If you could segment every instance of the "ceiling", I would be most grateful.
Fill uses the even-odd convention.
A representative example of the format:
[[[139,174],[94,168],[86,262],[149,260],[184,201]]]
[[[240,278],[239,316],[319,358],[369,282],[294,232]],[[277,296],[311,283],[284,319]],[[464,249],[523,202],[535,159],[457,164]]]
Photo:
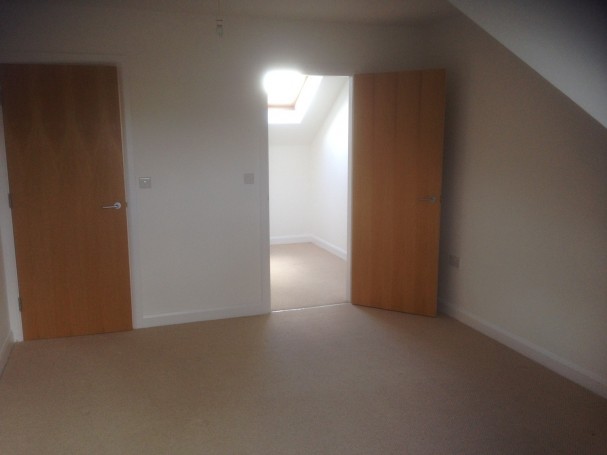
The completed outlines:
[[[446,0],[2,0],[6,3],[28,3],[32,4],[59,3],[74,5],[139,9],[155,11],[190,13],[217,15],[219,10],[223,16],[239,16],[292,19],[379,24],[423,23],[432,21],[455,13],[456,9]]]

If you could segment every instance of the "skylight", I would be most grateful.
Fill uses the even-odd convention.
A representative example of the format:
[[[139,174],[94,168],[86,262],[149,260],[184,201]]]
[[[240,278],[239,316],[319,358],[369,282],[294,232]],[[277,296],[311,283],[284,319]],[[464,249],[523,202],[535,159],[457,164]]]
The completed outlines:
[[[306,112],[311,104],[322,79],[322,76],[311,76],[305,75],[293,70],[277,70],[268,72],[264,77],[263,85],[268,97],[268,123],[273,124],[295,124],[300,123],[304,117]]]
[[[264,80],[264,87],[268,95],[268,107],[273,108],[287,108],[294,109],[298,98],[299,97],[307,78],[307,76],[295,71],[272,71],[267,74]]]

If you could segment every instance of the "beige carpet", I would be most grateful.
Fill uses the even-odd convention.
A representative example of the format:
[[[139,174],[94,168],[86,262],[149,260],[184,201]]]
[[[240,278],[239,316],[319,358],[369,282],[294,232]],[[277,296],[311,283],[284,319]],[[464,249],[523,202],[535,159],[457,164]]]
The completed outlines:
[[[270,249],[271,271],[271,300],[272,310],[283,310],[319,306],[344,302],[346,298],[346,261],[311,243],[302,243],[298,244],[272,245]]]
[[[261,316],[141,330],[123,333],[23,343],[15,346],[0,383],[0,454],[28,454],[243,454],[258,455],[313,454],[346,455],[365,454],[607,454],[607,402],[450,318],[419,317],[343,304]]]

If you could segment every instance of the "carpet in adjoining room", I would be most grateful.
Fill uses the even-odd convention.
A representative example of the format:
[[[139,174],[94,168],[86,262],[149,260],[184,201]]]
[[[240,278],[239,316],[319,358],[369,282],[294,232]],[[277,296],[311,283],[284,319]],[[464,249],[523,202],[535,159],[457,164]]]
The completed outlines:
[[[346,261],[311,243],[272,245],[270,250],[271,266],[271,302],[272,310],[282,310],[320,306],[344,302],[346,298]]]

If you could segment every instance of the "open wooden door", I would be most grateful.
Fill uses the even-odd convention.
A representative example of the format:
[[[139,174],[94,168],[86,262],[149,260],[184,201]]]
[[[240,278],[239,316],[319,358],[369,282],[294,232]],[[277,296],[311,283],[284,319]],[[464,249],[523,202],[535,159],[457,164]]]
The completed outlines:
[[[431,316],[436,315],[443,140],[445,99],[445,70],[429,70],[378,74],[358,75],[354,77],[353,95],[352,242],[352,304]]]
[[[1,65],[3,113],[17,265],[24,335],[26,340],[128,330],[132,328],[125,195],[117,68],[109,66],[69,65]]]

